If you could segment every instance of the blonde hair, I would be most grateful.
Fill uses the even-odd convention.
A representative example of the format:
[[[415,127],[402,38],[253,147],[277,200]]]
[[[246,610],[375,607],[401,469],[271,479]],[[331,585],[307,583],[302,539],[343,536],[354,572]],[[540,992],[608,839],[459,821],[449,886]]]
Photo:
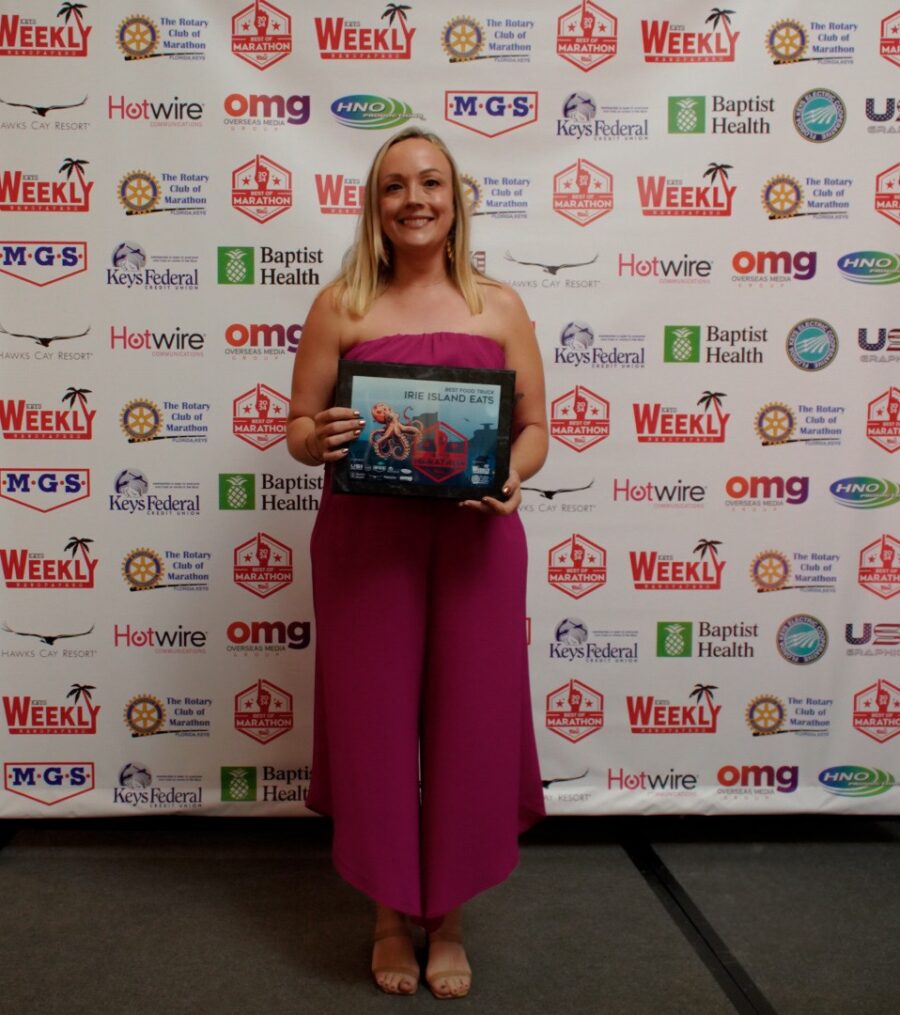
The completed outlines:
[[[434,145],[447,159],[450,165],[454,210],[454,220],[448,235],[447,260],[450,280],[464,298],[471,314],[482,313],[484,302],[478,283],[486,279],[471,263],[469,253],[469,217],[459,172],[454,160],[444,142],[436,134],[410,126],[387,140],[376,153],[366,180],[364,204],[355,241],[345,257],[341,273],[333,284],[337,303],[353,316],[363,316],[390,282],[393,271],[390,246],[385,241],[380,220],[378,179],[382,163],[387,153],[394,145],[409,139],[422,139]]]

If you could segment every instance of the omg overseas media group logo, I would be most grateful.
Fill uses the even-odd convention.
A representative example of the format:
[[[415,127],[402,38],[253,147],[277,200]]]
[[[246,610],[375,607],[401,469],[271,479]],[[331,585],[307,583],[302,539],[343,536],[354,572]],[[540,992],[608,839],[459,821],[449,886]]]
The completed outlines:
[[[231,49],[233,54],[259,70],[266,70],[292,53],[292,29],[291,16],[266,0],[255,0],[251,4],[242,8],[231,17]]]
[[[535,24],[533,20],[518,18],[491,16],[485,18],[484,23],[468,15],[458,15],[451,18],[443,27],[441,33],[441,45],[451,64],[463,63],[475,60],[490,60],[497,63],[521,63],[530,61],[533,48],[531,37]]]
[[[161,58],[174,61],[204,61],[206,56],[206,38],[210,22],[205,19],[176,15],[174,11],[164,14],[155,10],[158,21],[141,13],[130,15],[119,22],[115,32],[115,40],[124,60],[129,63]]]
[[[750,475],[736,474],[725,480],[724,491],[726,498],[725,507],[758,510],[769,510],[806,503],[809,495],[809,476],[794,475],[786,477],[779,475]]]
[[[234,92],[225,97],[223,107],[226,115],[223,123],[233,131],[238,130],[245,131],[249,128],[257,132],[261,127],[264,132],[271,130],[303,125],[308,122],[310,114],[310,96],[306,94],[293,94],[289,96]]]
[[[407,60],[411,58],[412,41],[417,29],[409,25],[407,12],[412,9],[411,5],[389,3],[380,18],[385,24],[362,25],[359,21],[338,17],[318,17],[314,19],[317,44],[321,60],[354,60],[365,59],[388,60]]]
[[[56,4],[31,2],[28,6],[28,16],[17,13],[0,15],[0,57],[64,57],[83,58],[88,56],[88,39],[92,31],[92,26],[85,24],[83,12],[87,9],[87,4],[63,2],[56,13],[57,21],[49,23],[37,20],[33,7],[48,10]]]
[[[809,250],[756,250],[738,250],[733,256],[731,264],[735,273],[731,280],[744,286],[773,287],[801,281],[808,281],[816,276],[817,264],[817,252]]]

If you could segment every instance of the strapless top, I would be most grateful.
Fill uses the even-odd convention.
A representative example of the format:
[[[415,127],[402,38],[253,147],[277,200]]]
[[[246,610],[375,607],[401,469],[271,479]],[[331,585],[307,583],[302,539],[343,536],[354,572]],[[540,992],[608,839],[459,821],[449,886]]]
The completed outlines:
[[[400,334],[388,335],[358,343],[344,354],[344,358],[363,361],[411,363],[489,369],[502,369],[505,365],[505,354],[503,348],[495,341],[485,336],[475,334],[452,332],[430,332],[419,334]]]

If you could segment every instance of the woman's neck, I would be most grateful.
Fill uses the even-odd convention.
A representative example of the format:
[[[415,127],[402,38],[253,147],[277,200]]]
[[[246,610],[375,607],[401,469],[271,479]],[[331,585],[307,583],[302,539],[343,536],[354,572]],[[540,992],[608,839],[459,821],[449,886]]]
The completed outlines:
[[[412,258],[398,258],[393,271],[390,283],[390,287],[400,291],[411,289],[430,288],[450,281],[446,265],[443,249],[435,256],[424,256]]]

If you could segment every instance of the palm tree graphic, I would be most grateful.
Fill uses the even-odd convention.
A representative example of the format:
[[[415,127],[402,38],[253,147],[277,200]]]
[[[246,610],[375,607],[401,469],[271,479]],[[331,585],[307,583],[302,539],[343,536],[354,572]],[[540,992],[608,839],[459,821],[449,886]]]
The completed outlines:
[[[703,392],[697,404],[703,406],[705,412],[709,412],[712,404],[720,425],[724,425],[724,421],[720,409],[722,400],[727,394],[720,392],[712,392],[707,390]]]
[[[74,698],[73,704],[77,705],[82,696],[89,702],[91,701],[91,691],[96,689],[94,685],[84,685],[75,683],[71,685],[71,688],[65,697],[70,698]]]
[[[730,165],[710,162],[706,171],[702,174],[704,178],[709,177],[711,186],[715,186],[720,176],[724,182],[728,180],[728,170],[734,168]]]
[[[74,15],[80,26],[82,21],[81,11],[86,9],[87,4],[78,3],[64,2],[57,13],[57,17],[63,16],[66,24],[69,22],[71,16]]]
[[[395,18],[399,17],[402,23],[406,24],[406,16],[405,12],[412,9],[410,5],[389,3],[381,16],[382,19],[386,17],[389,19],[389,25],[393,25]]]
[[[722,541],[716,540],[709,540],[700,538],[692,553],[700,552],[700,559],[703,560],[708,551],[714,562],[718,562],[716,547],[721,545]]]
[[[730,15],[735,14],[734,10],[713,7],[710,14],[705,20],[705,24],[712,22],[712,29],[715,31],[718,27],[720,21],[723,22],[726,33],[731,39],[732,34],[730,30]]]
[[[69,386],[65,392],[61,400],[63,402],[68,402],[70,408],[74,408],[75,400],[78,400],[82,409],[86,411],[87,401],[85,395],[92,393],[92,389],[82,389]]]
[[[90,163],[88,160],[78,159],[74,159],[67,157],[58,170],[60,173],[65,172],[67,181],[71,177],[73,170],[77,172],[80,179],[83,183],[84,175],[82,167]]]
[[[92,543],[94,540],[90,538],[78,537],[69,537],[69,542],[64,546],[64,551],[71,551],[71,555],[74,559],[76,553],[80,550],[86,563],[90,563],[90,559],[88,553],[88,544]]]
[[[717,685],[708,685],[697,683],[688,697],[696,699],[698,705],[702,704],[700,699],[704,699],[712,711],[713,691],[718,689]]]

